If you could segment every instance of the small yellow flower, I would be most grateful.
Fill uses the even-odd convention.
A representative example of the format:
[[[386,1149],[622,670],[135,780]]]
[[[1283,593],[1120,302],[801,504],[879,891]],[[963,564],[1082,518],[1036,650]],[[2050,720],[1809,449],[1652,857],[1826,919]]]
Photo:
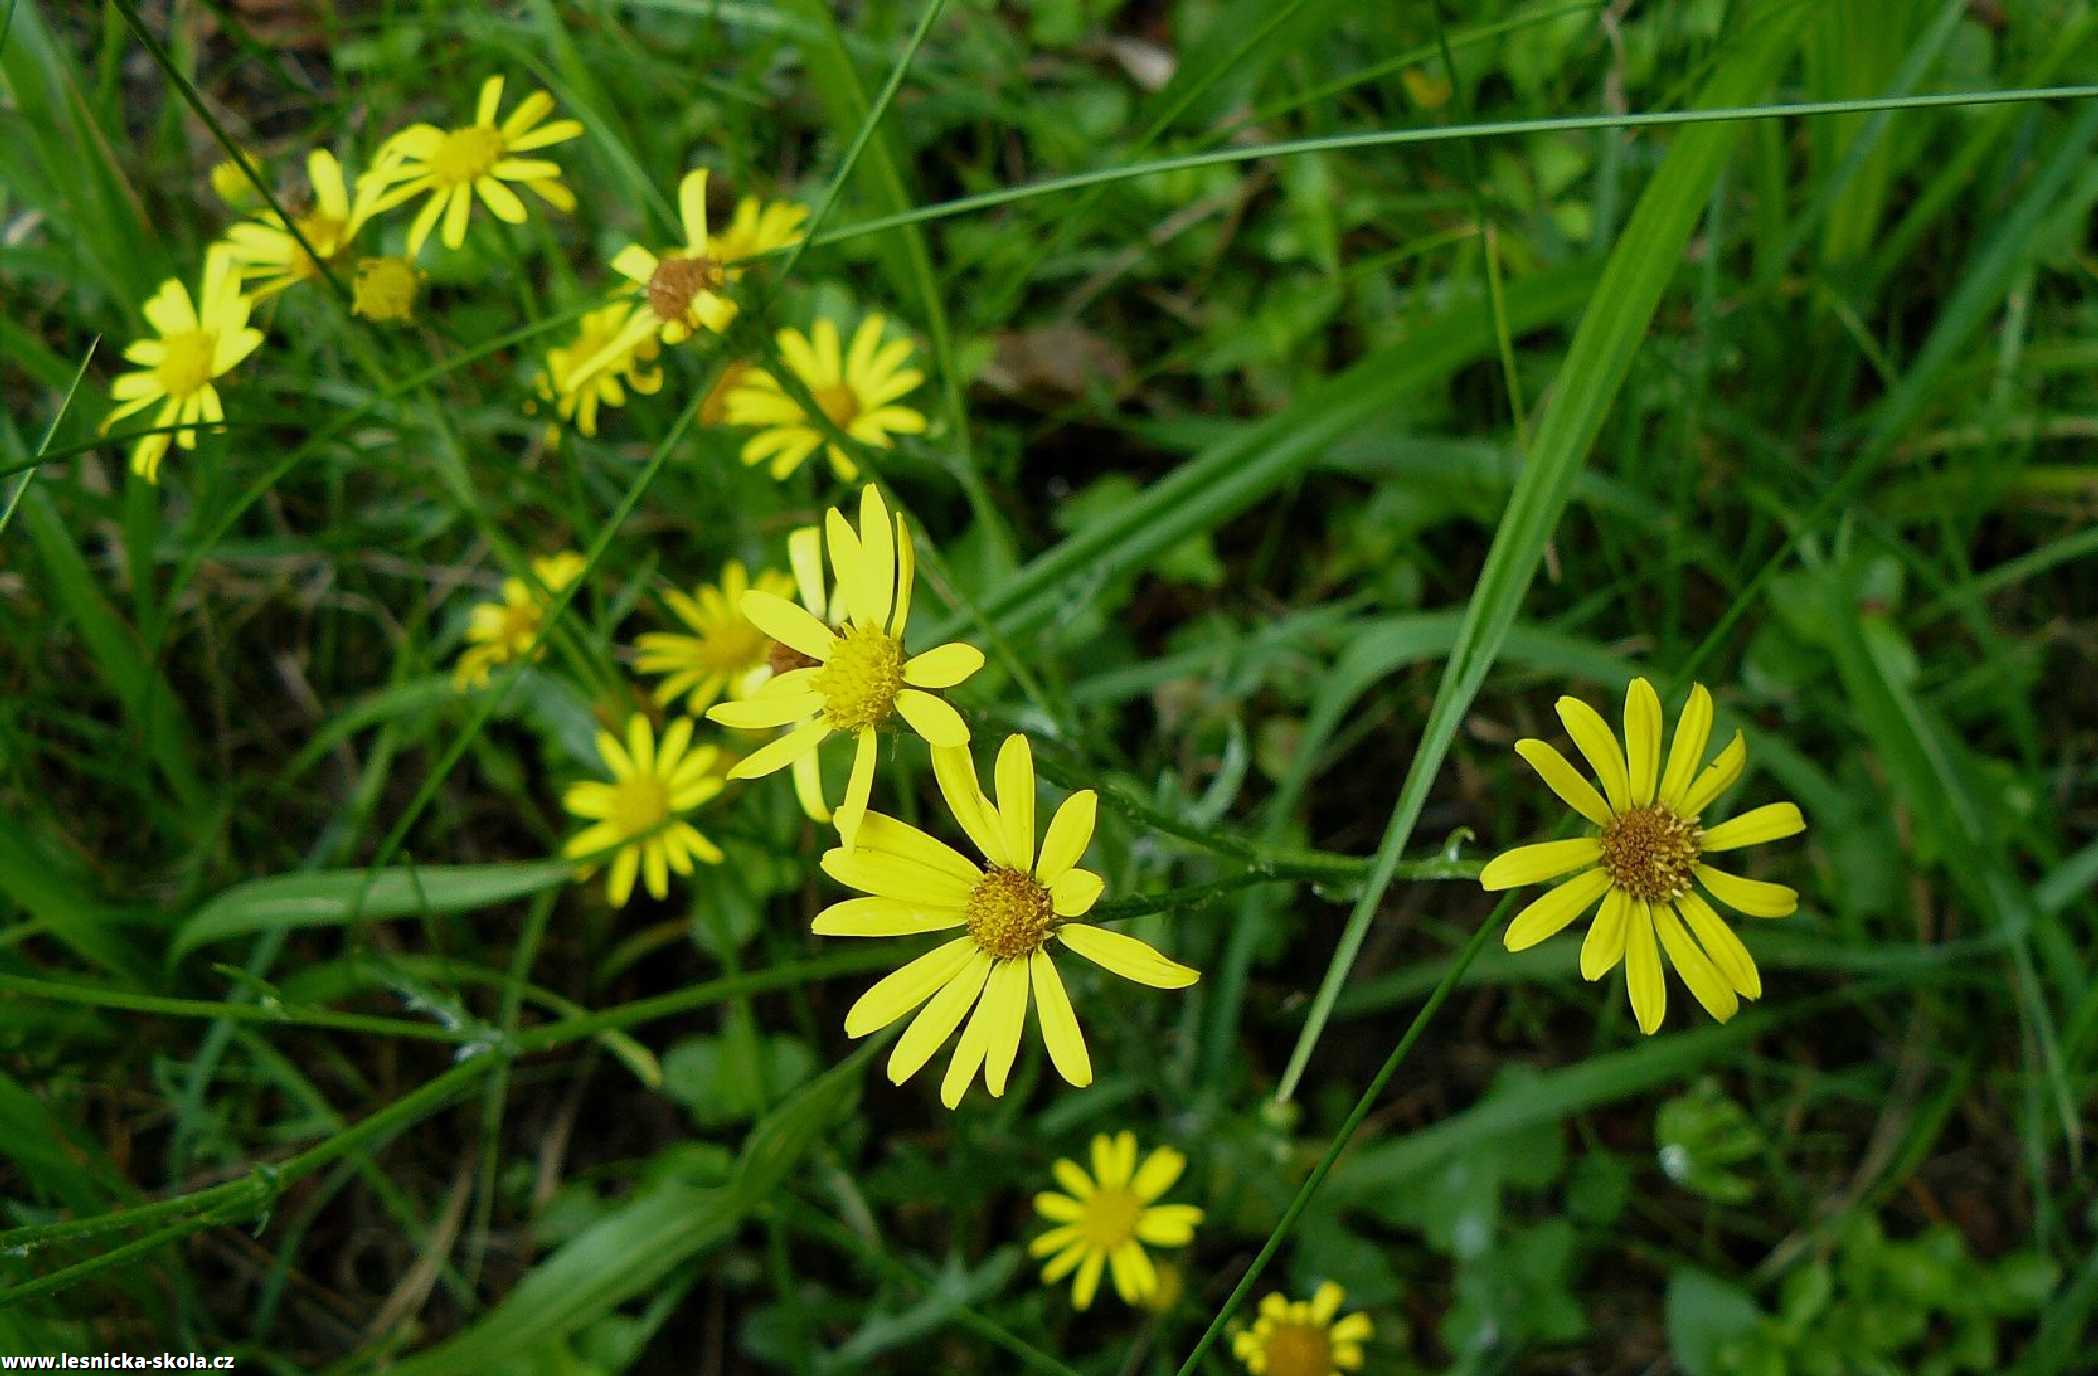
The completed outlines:
[[[831,424],[858,442],[878,449],[891,447],[891,434],[916,434],[926,430],[925,416],[896,402],[923,382],[923,374],[905,365],[913,349],[907,338],[882,344],[883,318],[875,314],[863,320],[841,360],[838,328],[828,319],[817,320],[810,337],[785,328],[776,337],[782,360],[806,388]],[[740,456],[747,466],[767,461],[772,478],[783,478],[795,471],[821,444],[837,477],[848,482],[857,477],[858,466],[769,372],[754,367],[728,397],[727,418],[731,424],[761,427],[744,445]]]
[[[532,652],[534,660],[544,653],[544,645],[535,648],[549,601],[582,575],[587,562],[577,553],[566,551],[530,561],[533,575],[544,588],[543,593],[516,576],[503,580],[500,598],[473,607],[465,633],[471,645],[461,654],[454,671],[454,687],[461,690],[487,686],[493,669]]]
[[[724,565],[719,585],[698,585],[690,595],[673,589],[664,595],[671,611],[689,632],[650,632],[636,639],[636,668],[644,674],[665,676],[655,690],[656,701],[667,706],[685,696],[685,710],[698,715],[727,695],[737,699],[749,698],[772,672],[774,642],[743,613],[740,599],[753,587],[777,596],[794,591],[793,579],[777,571],[762,571],[753,584],[743,563],[732,559]]]
[[[733,778],[758,778],[813,754],[831,733],[855,735],[857,748],[845,798],[835,817],[842,841],[851,848],[871,791],[879,731],[898,716],[933,747],[965,747],[970,731],[958,711],[930,690],[952,688],[984,665],[980,650],[954,641],[909,658],[903,645],[914,581],[914,548],[902,517],[892,518],[877,489],[863,489],[859,532],[834,508],[827,514],[826,533],[836,582],[828,606],[844,624],[835,632],[826,622],[819,575],[812,590],[809,541],[789,542],[805,603],[799,606],[774,593],[753,589],[740,598],[742,610],[763,632],[800,657],[798,666],[775,675],[750,699],[711,707],[708,719],[740,730],[796,725],[794,729],[738,763]]]
[[[808,208],[797,203],[781,201],[767,204],[752,195],[739,202],[728,226],[710,240],[710,248],[732,281],[744,271],[750,260],[796,243],[803,237]]]
[[[823,935],[881,937],[965,928],[965,933],[904,965],[869,988],[846,1013],[845,1032],[855,1038],[874,1033],[923,1005],[896,1043],[886,1066],[890,1080],[900,1084],[924,1065],[969,1015],[941,1085],[941,1101],[953,1109],[981,1068],[988,1092],[1002,1097],[1020,1043],[1031,995],[1051,1062],[1066,1081],[1080,1088],[1092,1082],[1091,1062],[1065,987],[1047,948],[1051,939],[1126,979],[1161,988],[1183,988],[1200,976],[1136,938],[1075,920],[1092,909],[1105,884],[1099,875],[1076,866],[1094,833],[1097,799],[1090,789],[1073,794],[1059,807],[1035,850],[1035,781],[1028,741],[1018,734],[1007,738],[996,764],[996,804],[983,794],[966,746],[933,750],[935,776],[954,819],[990,864],[986,870],[917,828],[877,812],[864,815],[854,849],[834,848],[822,856],[822,869],[840,883],[870,896],[835,903],[817,915],[812,930]]]
[[[1366,1315],[1355,1313],[1334,1321],[1345,1295],[1340,1286],[1329,1282],[1321,1284],[1310,1301],[1291,1301],[1278,1292],[1264,1297],[1254,1324],[1233,1336],[1233,1351],[1254,1376],[1331,1376],[1360,1369],[1363,1362],[1362,1344],[1372,1335],[1372,1324]]]
[[[544,91],[533,91],[499,125],[497,121],[505,78],[491,75],[482,85],[474,124],[447,130],[423,122],[393,134],[381,150],[381,168],[372,175],[384,188],[372,211],[383,212],[422,195],[428,197],[408,229],[407,253],[415,257],[442,215],[442,242],[454,250],[463,244],[472,203],[476,193],[498,219],[516,225],[528,219],[525,203],[508,185],[520,184],[560,211],[573,211],[576,202],[555,161],[514,156],[574,139],[583,133],[583,125],[573,118],[544,122],[554,108],[553,98]]]
[[[213,381],[244,360],[263,341],[263,332],[248,325],[252,302],[241,293],[238,269],[223,245],[209,250],[198,296],[194,300],[179,280],[168,279],[144,305],[143,312],[158,338],[131,343],[123,357],[140,368],[115,378],[110,392],[119,405],[101,423],[105,434],[114,423],[157,402],[162,403],[152,422],[157,426],[191,425],[196,422],[219,423],[225,414]],[[157,482],[158,468],[172,441],[185,449],[195,449],[198,433],[193,429],[140,436],[131,450],[131,469],[149,482]]]
[[[634,349],[643,341],[654,337],[666,345],[676,345],[702,330],[720,332],[735,318],[736,306],[723,292],[733,277],[709,240],[706,204],[707,170],[698,168],[684,175],[677,192],[684,243],[659,254],[638,243],[629,243],[614,256],[610,266],[632,283],[640,301],[622,331],[605,345],[598,357],[584,361],[584,372],[593,372],[612,356]]]
[[[376,178],[361,180],[353,202],[340,164],[328,150],[316,149],[308,157],[308,177],[313,199],[312,207],[291,222],[319,257],[318,264],[274,210],[265,210],[255,219],[231,226],[225,239],[253,297],[261,301],[298,283],[320,277],[323,265],[332,267],[345,256],[372,213],[382,188]]]
[[[628,388],[641,395],[652,395],[662,387],[662,369],[651,366],[660,352],[653,338],[645,335],[618,351],[607,350],[637,312],[633,303],[618,302],[583,315],[576,337],[566,346],[547,351],[545,368],[535,384],[540,398],[555,401],[558,418],[571,423],[585,436],[596,436],[600,406],[623,406]]]
[[[1072,1298],[1075,1309],[1085,1310],[1093,1299],[1103,1268],[1109,1270],[1120,1298],[1132,1305],[1151,1304],[1161,1289],[1160,1274],[1143,1247],[1187,1246],[1204,1214],[1197,1206],[1157,1203],[1184,1171],[1186,1157],[1171,1147],[1157,1147],[1138,1165],[1136,1138],[1126,1130],[1115,1137],[1095,1136],[1091,1142],[1092,1176],[1071,1159],[1056,1160],[1052,1170],[1065,1192],[1044,1191],[1034,1197],[1036,1211],[1057,1225],[1029,1243],[1030,1255],[1050,1258],[1041,1273],[1043,1282],[1052,1285],[1073,1272]]]
[[[591,823],[564,846],[564,858],[595,861],[612,852],[606,895],[615,908],[629,901],[638,875],[653,898],[666,898],[670,873],[691,875],[694,857],[711,865],[722,862],[723,852],[682,817],[723,791],[722,780],[711,771],[717,752],[713,746],[691,747],[694,720],[682,717],[666,728],[659,746],[648,718],[638,713],[630,717],[624,746],[607,731],[596,737],[599,754],[613,781],[585,781],[572,785],[563,796],[564,807],[575,816]],[[584,865],[585,877],[595,863]]]
[[[407,258],[389,256],[359,258],[356,262],[352,286],[353,298],[352,313],[379,323],[405,322],[411,318],[414,300],[424,277]]]
[[[1553,935],[1603,900],[1581,948],[1582,976],[1593,981],[1625,961],[1629,998],[1642,1031],[1651,1035],[1663,1022],[1666,1004],[1661,950],[1708,1013],[1724,1023],[1738,1010],[1738,997],[1760,997],[1760,975],[1746,947],[1690,882],[1694,878],[1723,903],[1751,916],[1778,918],[1795,911],[1798,894],[1785,886],[1726,873],[1706,864],[1702,856],[1794,835],[1805,828],[1800,811],[1791,801],[1766,804],[1716,826],[1701,827],[1699,814],[1739,778],[1747,759],[1741,732],[1700,772],[1713,721],[1713,698],[1702,685],[1694,686],[1677,724],[1664,771],[1661,764],[1662,707],[1650,682],[1636,677],[1628,689],[1624,711],[1624,751],[1600,713],[1573,697],[1560,697],[1556,709],[1570,736],[1604,786],[1600,794],[1554,747],[1538,739],[1518,740],[1515,749],[1565,803],[1598,829],[1594,835],[1518,847],[1496,857],[1481,871],[1481,884],[1490,891],[1532,885],[1573,872],[1574,876],[1522,909],[1503,936],[1507,949],[1518,952]]]

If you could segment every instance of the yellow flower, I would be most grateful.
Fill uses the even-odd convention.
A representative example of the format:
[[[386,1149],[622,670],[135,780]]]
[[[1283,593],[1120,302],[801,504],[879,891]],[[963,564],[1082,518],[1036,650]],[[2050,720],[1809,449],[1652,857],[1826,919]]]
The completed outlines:
[[[123,357],[140,368],[115,378],[110,392],[119,405],[101,422],[103,434],[117,421],[158,402],[162,403],[152,422],[156,426],[188,425],[200,421],[216,424],[224,419],[222,403],[212,380],[236,366],[263,341],[262,332],[248,325],[252,302],[241,293],[237,268],[223,245],[209,250],[199,293],[194,301],[180,281],[169,278],[143,306],[144,315],[158,338],[131,343]],[[194,429],[141,436],[132,447],[131,469],[150,482],[156,482],[159,465],[173,441],[185,449],[195,449],[198,434]]]
[[[645,335],[618,352],[607,352],[607,346],[616,339],[637,311],[631,303],[618,302],[583,315],[576,338],[565,347],[548,350],[545,368],[535,386],[541,398],[555,401],[557,415],[587,436],[596,436],[600,405],[623,406],[627,386],[640,395],[652,395],[661,388],[663,377],[660,367],[645,367],[660,353],[654,339]],[[594,365],[586,372],[584,364]]]
[[[1722,1023],[1738,1011],[1738,997],[1760,997],[1760,975],[1745,946],[1690,882],[1694,878],[1720,902],[1752,916],[1778,918],[1795,911],[1798,896],[1792,888],[1722,872],[1705,863],[1702,856],[1797,834],[1805,825],[1793,802],[1769,803],[1713,827],[1701,827],[1699,814],[1740,777],[1747,758],[1740,733],[1700,772],[1713,721],[1713,700],[1702,684],[1694,687],[1677,723],[1665,770],[1661,767],[1662,708],[1647,679],[1632,680],[1624,707],[1624,751],[1600,714],[1577,698],[1561,697],[1556,709],[1570,736],[1604,786],[1601,794],[1555,749],[1541,740],[1523,739],[1514,747],[1563,801],[1598,829],[1593,835],[1514,848],[1490,861],[1479,878],[1488,891],[1527,886],[1573,872],[1574,876],[1531,903],[1513,919],[1503,939],[1508,950],[1520,951],[1557,933],[1601,899],[1603,904],[1581,947],[1583,977],[1595,981],[1624,959],[1630,1000],[1641,1030],[1651,1035],[1663,1022],[1667,995],[1660,957],[1662,949],[1698,1001]]]
[[[709,240],[706,205],[707,170],[698,168],[684,175],[677,192],[684,243],[660,254],[637,243],[629,243],[611,259],[612,269],[633,282],[640,301],[622,330],[603,347],[598,357],[585,360],[584,372],[594,372],[605,361],[653,337],[673,346],[703,329],[718,332],[726,328],[736,314],[736,305],[722,292],[732,277]]]
[[[893,404],[924,381],[921,372],[904,366],[913,348],[906,338],[882,345],[883,318],[875,314],[862,321],[841,361],[838,328],[826,318],[817,321],[809,338],[790,328],[779,331],[776,337],[782,360],[806,388],[830,423],[858,442],[876,448],[889,448],[891,434],[923,433],[926,417],[909,407]],[[846,482],[857,477],[857,465],[770,373],[754,367],[728,397],[727,418],[731,424],[762,427],[743,447],[740,458],[749,466],[769,460],[769,473],[777,480],[797,469],[819,445],[824,445],[833,471]]]
[[[576,552],[564,552],[530,561],[533,575],[544,588],[543,593],[514,576],[503,581],[500,598],[473,607],[465,633],[472,645],[462,653],[454,670],[454,686],[462,690],[487,686],[492,670],[532,652],[535,659],[544,651],[543,645],[534,650],[549,601],[580,577],[587,562]]]
[[[1337,1284],[1321,1283],[1310,1301],[1291,1301],[1278,1292],[1264,1297],[1254,1324],[1233,1336],[1233,1351],[1254,1376],[1330,1376],[1359,1369],[1363,1362],[1362,1343],[1373,1334],[1368,1316],[1358,1313],[1334,1321],[1345,1294]]]
[[[346,254],[369,219],[383,186],[370,176],[360,181],[354,202],[349,195],[340,163],[327,150],[317,149],[308,154],[308,177],[313,197],[312,208],[292,221],[324,265],[332,266]],[[253,220],[234,225],[226,232],[226,241],[254,298],[259,301],[321,274],[321,268],[275,211],[266,210]]]
[[[1077,1310],[1089,1308],[1104,1267],[1110,1270],[1117,1292],[1129,1305],[1151,1304],[1160,1289],[1159,1272],[1143,1248],[1187,1246],[1204,1214],[1196,1206],[1156,1203],[1182,1174],[1186,1158],[1175,1149],[1162,1146],[1152,1150],[1138,1166],[1136,1138],[1126,1130],[1115,1137],[1095,1136],[1091,1142],[1092,1176],[1070,1159],[1058,1159],[1052,1169],[1065,1192],[1044,1191],[1034,1197],[1036,1212],[1058,1225],[1029,1243],[1030,1255],[1050,1258],[1041,1273],[1044,1284],[1054,1284],[1075,1271],[1071,1296]]]
[[[473,198],[477,194],[497,218],[516,225],[528,219],[525,204],[508,184],[520,184],[560,211],[573,211],[576,198],[561,179],[561,166],[550,160],[514,156],[571,140],[583,133],[582,123],[571,118],[542,123],[554,108],[553,98],[544,91],[533,91],[498,125],[504,77],[490,76],[482,85],[474,124],[447,130],[425,123],[410,126],[391,137],[381,151],[382,167],[372,175],[385,188],[372,210],[382,212],[422,195],[428,197],[408,229],[407,252],[415,257],[442,214],[442,243],[454,250],[463,244]]]
[[[951,813],[991,866],[985,870],[920,830],[877,812],[864,815],[856,848],[826,851],[821,868],[840,883],[869,895],[834,904],[817,915],[812,930],[823,935],[879,937],[964,928],[964,934],[907,963],[869,988],[846,1013],[845,1032],[855,1038],[875,1032],[923,1005],[896,1043],[886,1066],[891,1081],[899,1084],[923,1066],[971,1012],[941,1084],[941,1101],[954,1108],[981,1067],[988,1092],[1001,1097],[1019,1046],[1032,993],[1050,1061],[1067,1082],[1082,1087],[1092,1082],[1091,1062],[1065,987],[1047,948],[1051,939],[1114,973],[1159,988],[1186,988],[1200,976],[1136,938],[1074,920],[1092,909],[1105,884],[1098,874],[1076,867],[1095,829],[1096,797],[1090,789],[1073,794],[1060,806],[1035,850],[1035,781],[1028,741],[1018,734],[1007,738],[996,764],[996,804],[983,794],[966,746],[933,750],[935,775]]]
[[[658,745],[648,718],[637,713],[628,720],[625,747],[607,731],[597,734],[597,748],[613,782],[585,781],[572,785],[563,796],[564,807],[575,816],[591,823],[564,846],[564,859],[596,859],[612,851],[606,894],[614,907],[627,904],[639,875],[654,898],[667,897],[669,874],[690,875],[694,857],[712,865],[722,862],[723,852],[681,817],[720,793],[724,784],[710,771],[717,752],[713,746],[691,747],[694,720],[682,717],[668,727]],[[583,867],[585,877],[595,864]]]
[[[853,733],[858,743],[846,794],[835,818],[842,841],[851,848],[870,794],[879,732],[898,716],[933,747],[966,746],[970,729],[952,706],[929,690],[951,688],[973,675],[985,662],[980,650],[954,641],[907,659],[903,642],[914,581],[913,546],[903,519],[891,516],[877,489],[864,488],[858,534],[836,508],[827,513],[826,532],[836,584],[828,604],[843,624],[836,633],[826,623],[820,586],[809,588],[809,544],[804,539],[795,562],[805,601],[799,606],[774,593],[753,589],[739,599],[743,612],[761,630],[807,663],[774,676],[750,699],[711,707],[708,719],[742,730],[795,725],[794,729],[738,763],[732,777],[746,779],[763,776],[813,753],[833,732]]]
[[[803,227],[809,213],[808,208],[797,203],[781,201],[767,204],[752,195],[739,202],[727,228],[712,238],[710,246],[716,259],[722,263],[731,281],[740,275],[749,260],[793,244],[803,238]]]
[[[405,322],[411,318],[414,299],[424,277],[405,257],[362,257],[356,262],[352,287],[352,312],[375,322]]]
[[[741,598],[753,587],[777,596],[793,591],[793,579],[776,571],[761,572],[754,585],[741,561],[731,560],[724,565],[719,585],[698,585],[690,595],[671,589],[664,600],[690,633],[650,632],[636,639],[636,667],[641,673],[666,675],[655,691],[656,701],[669,706],[685,695],[684,711],[700,714],[727,694],[737,699],[748,698],[771,673],[774,642],[741,611]]]

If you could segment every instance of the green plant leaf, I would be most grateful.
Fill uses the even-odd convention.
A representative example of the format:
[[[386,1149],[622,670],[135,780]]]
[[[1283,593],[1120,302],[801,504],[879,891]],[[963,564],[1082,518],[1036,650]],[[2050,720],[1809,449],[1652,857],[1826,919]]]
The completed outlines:
[[[347,870],[278,876],[244,883],[215,897],[180,924],[170,948],[170,962],[207,943],[268,931],[418,915],[472,911],[515,900],[572,880],[575,866],[562,860],[545,862],[464,866],[393,867],[378,871]]]

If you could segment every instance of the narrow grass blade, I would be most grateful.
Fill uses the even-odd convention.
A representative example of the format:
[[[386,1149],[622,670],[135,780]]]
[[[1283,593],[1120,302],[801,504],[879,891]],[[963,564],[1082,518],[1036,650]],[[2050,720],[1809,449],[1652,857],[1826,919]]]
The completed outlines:
[[[204,944],[259,932],[397,917],[472,911],[521,898],[570,881],[576,870],[566,861],[536,863],[334,871],[278,876],[245,883],[214,898],[181,923],[170,946],[170,962]]]

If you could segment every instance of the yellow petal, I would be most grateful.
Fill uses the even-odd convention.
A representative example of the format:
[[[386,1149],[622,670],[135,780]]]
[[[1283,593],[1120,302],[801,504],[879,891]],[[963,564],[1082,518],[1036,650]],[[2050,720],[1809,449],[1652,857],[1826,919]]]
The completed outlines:
[[[1095,829],[1097,814],[1097,795],[1091,790],[1082,790],[1071,795],[1060,805],[1047,828],[1035,866],[1035,877],[1041,882],[1052,885],[1082,857]]]
[[[1658,800],[1668,807],[1680,810],[1683,798],[1703,758],[1713,721],[1714,709],[1712,697],[1702,684],[1694,685],[1678,719],[1666,766],[1657,794]]]
[[[1542,740],[1526,738],[1516,742],[1514,749],[1535,771],[1560,799],[1580,815],[1598,826],[1606,825],[1610,818],[1610,811],[1603,797],[1556,749]]]
[[[892,1083],[901,1084],[923,1066],[930,1057],[952,1035],[982,991],[992,971],[992,959],[979,949],[924,1005],[896,1043],[887,1062],[887,1073]]]
[[[1715,1020],[1724,1023],[1739,1010],[1738,999],[1730,984],[1706,954],[1692,939],[1672,907],[1664,904],[1650,908],[1662,944],[1681,978],[1697,1000]]]
[[[1804,820],[1797,806],[1789,801],[1763,805],[1702,832],[1701,849],[1708,853],[1724,851],[1784,838],[1804,831]]]
[[[1686,792],[1679,810],[1683,815],[1694,818],[1713,802],[1740,777],[1746,762],[1745,737],[1738,729],[1731,741],[1699,776]]]
[[[1167,958],[1143,941],[1104,928],[1078,923],[1067,923],[1056,928],[1056,936],[1077,953],[1110,971],[1133,981],[1160,988],[1181,988],[1195,983],[1200,977],[1198,971]]]
[[[856,1039],[886,1026],[921,1004],[962,970],[981,950],[972,939],[964,935],[914,959],[870,987],[848,1010],[844,1025],[847,1035]]]
[[[904,664],[904,682],[915,687],[929,689],[946,689],[964,681],[981,669],[985,661],[982,653],[973,646],[962,642],[950,642],[911,658]]]
[[[1714,897],[1726,905],[1751,916],[1769,918],[1784,918],[1796,910],[1798,899],[1796,891],[1786,886],[1731,874],[1700,864],[1695,871],[1697,878]]]
[[[1046,949],[1038,949],[1029,957],[1029,968],[1039,1024],[1052,1064],[1066,1081],[1076,1087],[1085,1087],[1092,1082],[1092,1071],[1086,1046],[1064,985]]]
[[[773,741],[739,761],[730,771],[728,778],[740,780],[761,777],[794,762],[816,750],[832,730],[824,718],[818,717]]]
[[[973,887],[983,873],[961,853],[919,829],[885,814],[869,813],[861,826],[860,849],[895,856],[914,864],[936,871],[961,884]]]
[[[1148,1154],[1133,1176],[1131,1188],[1147,1204],[1157,1200],[1169,1190],[1184,1171],[1187,1158],[1172,1147],[1160,1146]]]
[[[1666,990],[1651,913],[1646,903],[1634,900],[1628,923],[1626,950],[1627,986],[1635,1017],[1642,1032],[1651,1036],[1661,1026],[1666,1010]]]
[[[750,590],[743,595],[740,606],[745,616],[765,634],[814,660],[827,661],[836,648],[836,638],[829,629],[802,607],[775,594],[760,590]]]
[[[1074,1308],[1081,1311],[1087,1309],[1096,1293],[1099,1279],[1106,1260],[1106,1253],[1095,1250],[1086,1253],[1074,1279],[1072,1297]]]
[[[964,922],[964,911],[882,897],[863,897],[838,901],[819,912],[812,923],[814,934],[829,936],[878,937],[908,935],[955,928]]]
[[[805,608],[820,621],[826,618],[827,597],[822,569],[821,532],[815,527],[802,527],[791,532],[788,538],[789,561],[794,574],[795,586]]]
[[[834,821],[844,847],[851,849],[858,844],[870,797],[878,746],[877,732],[871,727],[862,729],[858,734],[854,758],[845,793],[836,812]]]
[[[1156,1205],[1139,1214],[1135,1236],[1152,1247],[1182,1246],[1192,1241],[1194,1229],[1202,1220],[1203,1211],[1193,1205]]]
[[[1594,868],[1566,881],[1530,903],[1511,922],[1504,935],[1504,946],[1511,952],[1524,950],[1554,935],[1592,906],[1611,885],[1605,870]]]
[[[1762,990],[1759,972],[1752,957],[1737,935],[1699,894],[1689,890],[1677,898],[1676,907],[1714,963],[1740,996],[1751,999],[1759,998]]]
[[[1659,768],[1662,720],[1661,703],[1652,685],[1645,677],[1635,677],[1628,687],[1624,710],[1625,743],[1628,757],[1627,767],[1631,802],[1636,806],[1644,806],[1654,800]]]
[[[681,180],[677,191],[681,225],[687,246],[702,251],[708,243],[706,196],[708,169],[700,168],[689,171]]]
[[[1078,868],[1065,870],[1049,887],[1053,910],[1059,917],[1072,918],[1082,916],[1094,906],[1104,888],[1104,879],[1096,873]]]
[[[982,795],[968,746],[933,748],[931,752],[936,780],[951,813],[964,832],[993,866],[1011,868],[994,812]]]
[[[708,720],[736,729],[748,730],[773,728],[804,720],[822,713],[824,698],[815,692],[790,693],[764,693],[748,699],[717,703],[706,711]]]
[[[895,706],[911,727],[933,747],[960,747],[966,745],[970,737],[968,725],[953,707],[940,698],[914,688],[904,688],[895,695]]]
[[[1624,891],[1613,889],[1606,894],[1596,919],[1591,925],[1582,945],[1580,967],[1584,978],[1592,982],[1614,968],[1624,954],[1632,900]]]
[[[1024,871],[1032,869],[1034,854],[1035,778],[1028,739],[1018,733],[1007,736],[998,754],[995,770],[998,818],[1008,857],[1013,868]]]
[[[1599,838],[1584,837],[1521,846],[1497,856],[1482,869],[1479,882],[1489,892],[1539,883],[1595,863],[1602,856]]]
[[[864,847],[848,851],[840,847],[825,852],[820,861],[823,871],[843,885],[880,897],[937,909],[965,910],[972,887],[943,873],[892,855],[871,851]]]
[[[987,1050],[991,1024],[989,999],[980,999],[959,1040],[941,1084],[940,1095],[943,1104],[951,1110],[957,1106],[982,1064]]]
[[[1021,1041],[1029,999],[1029,961],[1008,959],[996,963],[984,995],[992,1021],[987,1034],[984,1069],[985,1085],[993,1097],[1002,1097]]]
[[[1616,739],[1601,716],[1585,702],[1566,695],[1557,701],[1556,710],[1577,748],[1600,779],[1605,797],[1613,811],[1622,811],[1629,805],[1629,781],[1625,761]]]
[[[896,576],[894,532],[878,489],[870,484],[863,488],[861,522],[859,527],[862,567],[870,588],[868,607],[871,624],[886,627],[892,612]]]

